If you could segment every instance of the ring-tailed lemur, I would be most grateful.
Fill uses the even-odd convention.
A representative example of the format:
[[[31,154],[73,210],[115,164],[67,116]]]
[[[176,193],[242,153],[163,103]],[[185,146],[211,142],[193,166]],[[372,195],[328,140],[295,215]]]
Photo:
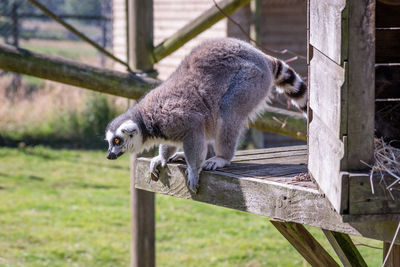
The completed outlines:
[[[167,80],[144,96],[138,103],[110,122],[106,130],[106,139],[109,144],[107,159],[116,159],[125,152],[138,153],[157,144],[161,144],[159,148],[159,155],[152,159],[150,171],[158,176],[158,165],[165,166],[170,159],[176,157],[178,148],[182,146],[187,165],[188,185],[190,190],[196,191],[201,169],[214,170],[228,165],[233,157],[241,130],[247,125],[249,119],[262,110],[269,92],[272,85],[278,86],[303,112],[307,107],[307,87],[298,74],[286,64],[280,60],[267,55],[245,42],[230,38],[225,38],[205,42],[194,48],[190,54],[185,58],[177,69]],[[206,160],[207,146],[209,142],[213,142],[216,155]]]

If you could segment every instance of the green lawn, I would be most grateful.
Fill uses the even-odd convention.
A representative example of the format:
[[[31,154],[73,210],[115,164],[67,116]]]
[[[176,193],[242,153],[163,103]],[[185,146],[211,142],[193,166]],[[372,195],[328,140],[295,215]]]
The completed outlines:
[[[129,198],[129,179],[128,156],[116,161],[106,161],[104,151],[55,150],[42,147],[16,149],[0,148],[0,266],[129,266],[130,229]],[[174,198],[157,195],[156,201],[157,223],[157,266],[308,266],[302,258],[264,217]],[[382,250],[359,247],[370,266],[380,266]],[[310,227],[311,232],[333,253],[321,231]],[[357,238],[355,241],[381,247],[381,242]]]

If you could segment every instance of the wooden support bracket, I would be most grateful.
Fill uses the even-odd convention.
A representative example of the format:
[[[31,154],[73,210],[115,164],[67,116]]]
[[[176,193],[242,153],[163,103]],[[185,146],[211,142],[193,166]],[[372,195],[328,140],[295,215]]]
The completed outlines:
[[[356,247],[352,241],[349,235],[342,233],[322,229],[322,230],[332,246],[337,254],[342,263],[346,267],[366,267],[367,265]]]
[[[287,222],[277,221],[271,220],[271,222],[277,229],[290,243],[312,266],[331,266],[329,267],[339,266],[336,262],[322,246],[318,242],[307,230],[303,225],[291,222]]]

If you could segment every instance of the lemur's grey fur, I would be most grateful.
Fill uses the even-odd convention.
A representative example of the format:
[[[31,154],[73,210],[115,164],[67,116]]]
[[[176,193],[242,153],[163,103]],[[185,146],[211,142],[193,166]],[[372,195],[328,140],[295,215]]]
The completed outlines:
[[[159,165],[164,166],[171,158],[182,155],[176,154],[178,147],[183,146],[184,155],[187,165],[188,185],[191,190],[195,191],[198,184],[199,174],[202,169],[212,170],[228,165],[233,157],[241,130],[247,125],[248,119],[252,117],[263,108],[271,86],[275,84],[301,109],[305,112],[307,104],[307,86],[295,72],[283,62],[267,55],[245,42],[230,38],[225,38],[205,42],[197,47],[185,58],[177,69],[164,83],[152,90],[134,106],[111,121],[106,130],[106,139],[109,143],[108,159],[114,159],[125,152],[137,153],[159,143],[159,155],[151,160],[151,172],[158,174],[157,169]],[[213,143],[216,155],[206,160],[207,149],[207,143]]]

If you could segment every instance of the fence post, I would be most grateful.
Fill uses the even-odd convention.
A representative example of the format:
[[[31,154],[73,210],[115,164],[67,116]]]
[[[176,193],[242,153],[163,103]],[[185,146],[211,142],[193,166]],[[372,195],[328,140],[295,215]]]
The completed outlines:
[[[155,267],[155,212],[154,193],[144,191],[135,188],[135,179],[140,177],[135,177],[136,161],[136,156],[131,154],[131,202],[132,220],[131,259],[131,267]],[[152,53],[153,47],[153,0],[128,0],[127,12],[128,28],[128,57],[130,68],[136,70],[148,71],[153,69]]]
[[[12,21],[12,34],[13,38],[12,42],[13,46],[18,47],[19,47],[19,21],[18,10],[19,4],[13,2],[12,7],[11,13]],[[13,76],[11,84],[6,88],[6,92],[7,96],[13,99],[16,93],[21,86],[22,81],[22,77],[20,74],[14,73]]]
[[[261,15],[262,7],[262,0],[250,0],[251,17],[250,32],[251,38],[257,42],[257,43],[261,43],[261,27],[262,19]],[[250,136],[255,147],[256,148],[264,148],[264,131],[259,130],[255,129],[250,129]]]

